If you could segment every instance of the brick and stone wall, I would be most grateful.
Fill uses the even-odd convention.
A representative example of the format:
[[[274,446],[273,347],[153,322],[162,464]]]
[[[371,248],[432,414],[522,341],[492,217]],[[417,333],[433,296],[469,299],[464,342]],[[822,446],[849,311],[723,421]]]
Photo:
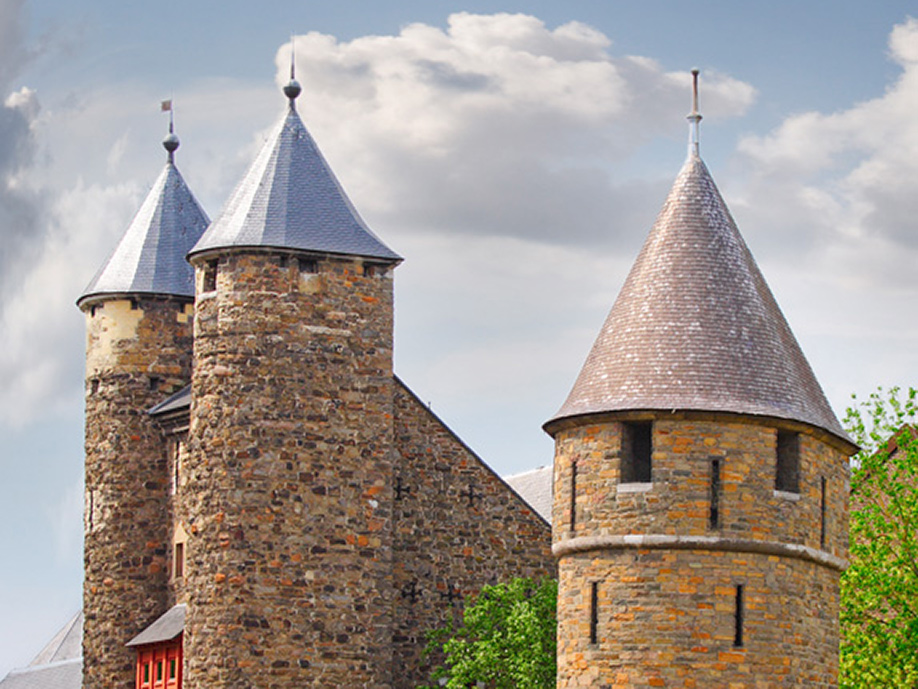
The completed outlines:
[[[836,686],[838,623],[838,582],[847,552],[848,477],[846,448],[797,424],[792,430],[800,431],[799,495],[775,491],[777,427],[750,418],[657,414],[653,420],[652,484],[620,486],[622,423],[614,417],[556,429],[553,550],[559,558],[559,687]],[[742,648],[734,648],[736,586],[744,587],[744,639]],[[711,464],[719,462],[718,524],[711,524]],[[594,582],[597,599],[596,613],[591,613]],[[591,644],[591,623],[597,638]]]
[[[402,384],[397,380],[395,400],[395,440],[398,452],[395,497],[394,582],[396,591],[393,636],[396,688],[409,689],[429,681],[430,666],[440,658],[421,659],[427,632],[444,626],[448,621],[460,621],[463,607],[477,595],[482,586],[521,577],[555,577],[555,566],[550,550],[551,529],[547,524]]]
[[[83,305],[87,324],[84,569],[84,630],[83,653],[84,687],[133,687],[135,654],[124,645],[168,608],[167,550],[169,537],[167,504],[169,487],[164,439],[145,412],[190,379],[193,305],[183,300],[142,298],[105,300]]]
[[[392,280],[382,269],[365,270],[359,261],[240,252],[221,255],[216,270],[216,290],[204,291],[210,258],[198,257],[195,335],[195,369],[188,455],[176,514],[188,527],[186,586],[186,686],[190,688],[335,686],[384,688],[391,686],[393,463]]]

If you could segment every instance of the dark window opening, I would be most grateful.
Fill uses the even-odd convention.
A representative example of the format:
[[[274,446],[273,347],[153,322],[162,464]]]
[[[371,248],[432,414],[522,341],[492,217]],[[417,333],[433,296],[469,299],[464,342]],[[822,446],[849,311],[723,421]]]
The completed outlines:
[[[640,423],[623,423],[621,462],[621,483],[650,483],[652,479],[652,467],[651,463],[652,447],[652,422],[640,422]]]
[[[827,517],[827,506],[826,502],[827,498],[827,480],[825,477],[821,477],[820,518],[820,547],[824,549],[826,545]]]
[[[776,490],[793,493],[799,493],[799,434],[791,432],[778,431],[777,441],[775,486]]]
[[[98,306],[94,305],[90,307],[90,313],[91,317],[94,317],[96,314],[97,307]]]
[[[711,529],[720,527],[720,504],[721,482],[721,472],[720,459],[714,458],[711,462],[710,493],[710,500],[709,523]]]
[[[174,548],[174,579],[182,579],[184,576],[184,565],[185,563],[184,542],[176,542]]]
[[[574,531],[576,526],[576,510],[577,488],[577,475],[578,465],[577,461],[572,461],[571,464],[570,489],[570,531]]]
[[[590,616],[590,644],[594,644],[598,643],[598,582],[591,582],[591,589]]]
[[[204,267],[203,278],[202,291],[207,292],[216,291],[216,286],[218,262],[215,260],[206,262]]]
[[[301,258],[298,259],[299,267],[300,272],[304,274],[313,274],[318,273],[318,264],[316,260],[312,259]]]
[[[90,383],[90,393],[94,395],[99,392],[100,382],[98,379],[92,379]]]
[[[133,310],[137,310],[139,307],[139,303],[136,299],[132,298],[130,300],[130,309]]]
[[[289,257],[286,255],[280,255],[278,261],[280,269],[281,268],[287,268],[288,266]]]
[[[159,390],[162,382],[162,378],[155,376],[150,376],[148,382],[149,390],[155,392]]]
[[[734,639],[733,646],[738,648],[743,647],[744,643],[744,589],[744,585],[737,585],[735,592],[735,608],[734,631]]]

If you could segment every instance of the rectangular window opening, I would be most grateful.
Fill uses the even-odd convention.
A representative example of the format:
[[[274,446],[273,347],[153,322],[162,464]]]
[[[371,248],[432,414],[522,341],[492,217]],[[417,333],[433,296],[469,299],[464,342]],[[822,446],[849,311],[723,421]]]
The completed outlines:
[[[737,585],[735,591],[735,609],[734,632],[734,638],[733,647],[740,648],[744,646],[744,585]]]
[[[590,644],[598,644],[598,582],[591,582],[591,589],[590,614]]]
[[[576,527],[576,510],[577,488],[577,476],[578,464],[576,460],[571,462],[570,491],[570,531],[574,531]]]
[[[170,659],[169,672],[169,679],[174,680],[177,676],[177,664],[176,659],[172,658],[174,659]]]
[[[299,269],[302,274],[314,274],[318,273],[318,262],[314,259],[298,258]]]
[[[720,504],[721,482],[721,460],[715,457],[711,462],[710,493],[709,527],[713,529],[719,528],[720,524]]]
[[[651,462],[652,450],[652,422],[640,422],[636,423],[623,423],[621,459],[621,483],[652,483],[652,466]]]
[[[211,292],[216,290],[217,272],[218,264],[217,260],[207,261],[204,267],[202,287],[202,292]]]
[[[775,490],[793,493],[799,493],[799,434],[794,432],[778,431],[777,438]]]
[[[178,542],[174,544],[174,579],[182,579],[184,575],[185,555],[184,546],[184,542]]]
[[[824,549],[826,545],[827,529],[827,479],[823,476],[821,479],[820,515],[820,547]]]

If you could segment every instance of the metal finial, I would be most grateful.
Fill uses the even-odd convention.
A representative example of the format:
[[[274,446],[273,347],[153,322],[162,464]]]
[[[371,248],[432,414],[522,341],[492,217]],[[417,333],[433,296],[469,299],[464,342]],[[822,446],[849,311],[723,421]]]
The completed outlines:
[[[290,101],[291,108],[294,107],[294,102],[301,92],[301,87],[299,83],[295,78],[295,40],[293,36],[291,36],[291,55],[290,76],[290,80],[287,85],[284,86],[283,91]]]
[[[178,148],[180,144],[180,140],[174,133],[174,113],[172,99],[166,101],[162,101],[161,110],[169,112],[169,132],[162,143],[168,154],[168,160],[170,164],[174,164],[174,153]]]
[[[694,67],[691,71],[693,78],[693,92],[692,111],[687,117],[690,123],[690,133],[689,152],[695,156],[699,156],[699,124],[702,119],[702,116],[699,111],[698,102],[698,79],[700,70]]]

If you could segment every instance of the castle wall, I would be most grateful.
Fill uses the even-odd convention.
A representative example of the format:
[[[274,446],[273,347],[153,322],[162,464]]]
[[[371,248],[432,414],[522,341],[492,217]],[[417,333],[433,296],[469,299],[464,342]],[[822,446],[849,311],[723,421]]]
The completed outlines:
[[[478,595],[482,585],[498,583],[516,577],[555,577],[555,566],[550,551],[550,527],[405,387],[397,381],[395,392],[395,436],[399,460],[396,473],[394,554],[395,606],[393,640],[396,688],[410,689],[429,681],[430,669],[440,658],[421,658],[428,632],[460,620],[463,607]]]
[[[176,513],[189,532],[185,589],[187,597],[185,683],[188,688],[333,686],[390,687],[392,589],[391,585],[393,474],[392,280],[379,269],[365,272],[359,261],[319,259],[315,262],[268,253],[232,253],[219,257],[215,290],[208,291],[208,261],[197,261],[197,309],[195,325],[195,370],[188,455]]]
[[[777,429],[744,417],[695,419],[658,413],[653,425],[652,484],[620,484],[622,423],[612,420],[569,427],[556,433],[553,551],[559,558],[559,687],[837,686],[838,582],[847,552],[847,458],[842,451],[809,434],[800,433],[799,494],[775,491]],[[711,524],[712,461],[719,463],[718,523]],[[743,587],[743,642],[735,647],[737,585]]]
[[[135,300],[113,299],[83,306],[87,322],[84,571],[84,634],[83,649],[84,687],[133,687],[135,654],[124,645],[168,607],[168,487],[165,443],[146,413],[148,409],[184,384],[190,376],[192,343],[192,305],[183,300],[139,298]]]

